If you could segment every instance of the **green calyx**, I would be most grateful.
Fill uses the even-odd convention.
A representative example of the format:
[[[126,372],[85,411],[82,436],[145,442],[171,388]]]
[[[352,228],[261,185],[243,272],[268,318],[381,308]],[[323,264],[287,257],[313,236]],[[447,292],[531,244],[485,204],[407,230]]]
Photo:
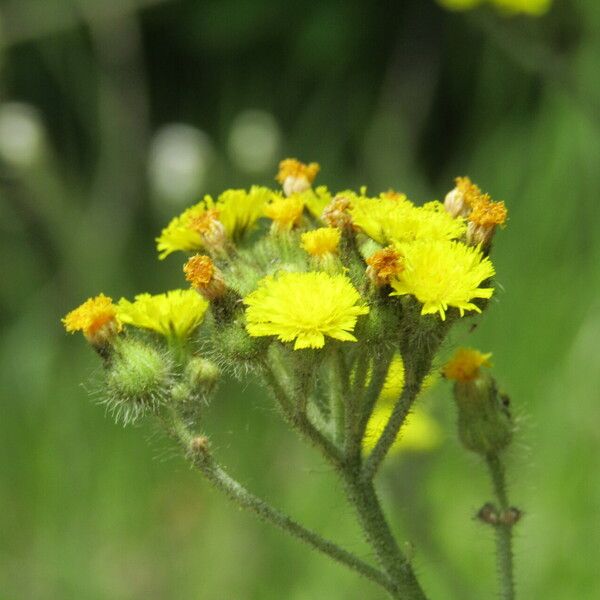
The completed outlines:
[[[454,395],[458,410],[458,427],[460,440],[467,449],[483,455],[488,455],[497,453],[508,446],[512,438],[514,427],[511,416],[503,396],[498,392],[495,380],[487,373],[482,372],[474,379],[469,381],[457,382],[454,387]]]

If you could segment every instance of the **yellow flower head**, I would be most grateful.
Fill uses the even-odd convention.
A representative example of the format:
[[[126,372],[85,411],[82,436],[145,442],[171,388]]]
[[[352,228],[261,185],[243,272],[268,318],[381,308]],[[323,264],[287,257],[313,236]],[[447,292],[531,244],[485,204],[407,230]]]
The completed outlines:
[[[322,257],[336,253],[339,245],[341,234],[338,228],[323,227],[303,233],[301,236],[301,246],[309,255],[317,257]]]
[[[294,193],[304,191],[311,186],[319,171],[320,167],[318,163],[312,162],[307,165],[295,159],[288,158],[281,161],[279,165],[279,171],[275,179],[283,186],[285,195],[290,195]]]
[[[299,194],[295,194],[289,197],[274,196],[271,202],[265,205],[264,210],[264,214],[273,221],[274,230],[279,231],[289,231],[299,224],[304,208],[304,204],[302,199]]]
[[[189,208],[180,215],[172,219],[156,240],[161,261],[174,251],[197,251],[205,246],[203,236],[216,234],[236,240],[263,215],[263,210],[267,200],[274,193],[267,188],[254,186],[248,191],[237,189],[227,190],[220,195],[215,203],[211,196],[206,196],[201,202]]]
[[[369,308],[361,304],[359,294],[345,275],[333,275],[323,272],[298,273],[294,272],[281,272],[277,275],[264,277],[258,284],[258,288],[244,299],[246,306],[246,329],[251,336],[277,336],[279,340],[286,342],[295,341],[294,349],[313,348],[320,348],[324,346],[326,336],[343,341],[357,341],[352,333],[359,315],[363,315],[369,313]]]
[[[477,298],[490,298],[494,288],[480,288],[481,283],[496,274],[489,258],[483,256],[479,249],[456,241],[439,240],[435,241],[420,240],[409,244],[402,244],[399,249],[404,258],[404,269],[397,278],[392,279],[391,284],[394,290],[391,295],[412,295],[424,305],[420,314],[430,314],[439,313],[443,320],[448,307],[457,307],[462,317],[466,310],[482,311],[470,301]]]
[[[117,309],[110,297],[101,294],[93,298],[90,298],[81,305],[67,314],[62,320],[67,332],[73,333],[81,330],[88,341],[93,344],[100,344],[108,340],[108,338],[117,333],[123,328],[117,316]]]
[[[547,12],[552,4],[552,0],[487,0],[487,2],[508,13],[522,13],[534,16],[540,16]],[[441,5],[451,10],[463,11],[472,9],[486,2],[486,0],[437,0]]]
[[[192,227],[194,222],[208,211],[214,208],[214,203],[210,197],[206,197],[204,200],[187,209],[181,214],[173,218],[167,226],[162,231],[160,235],[156,240],[159,254],[159,259],[162,260],[175,251],[194,251],[203,247],[201,233]]]
[[[447,213],[442,204],[438,202],[430,202],[421,207],[416,207],[404,197],[396,199],[384,198],[377,199],[365,198],[358,201],[351,211],[354,224],[358,227],[367,235],[380,244],[394,244],[424,239],[431,240],[449,240],[458,238],[462,236],[466,228],[462,219],[455,219]]]
[[[471,210],[473,204],[482,194],[480,188],[469,179],[471,178],[465,176],[455,178],[455,187],[446,196],[444,200],[444,209],[453,217],[466,217]]]
[[[225,295],[227,288],[222,273],[214,264],[211,258],[207,256],[196,255],[187,261],[183,268],[186,280],[190,282],[193,288],[207,300],[209,301],[221,298]]]
[[[268,188],[260,186],[252,186],[249,191],[241,189],[232,189],[224,191],[218,198],[217,203],[217,207],[219,211],[219,219],[223,224],[229,236],[234,240],[236,240],[254,225],[258,219],[264,215],[264,207],[274,192]]]
[[[156,295],[145,293],[136,296],[133,303],[123,298],[118,302],[118,317],[125,323],[138,328],[149,329],[167,337],[185,338],[202,323],[208,304],[195,290],[174,290]]]
[[[443,376],[449,379],[462,382],[472,381],[478,376],[479,370],[482,366],[491,367],[490,360],[492,353],[482,353],[477,350],[469,348],[459,348],[442,369]]]
[[[472,205],[472,210],[468,216],[468,220],[478,226],[486,228],[492,228],[498,225],[504,225],[507,218],[507,210],[504,202],[493,202],[488,194],[482,194]]]
[[[421,408],[416,408],[409,415],[405,424],[400,431],[391,448],[391,454],[403,451],[427,452],[436,449],[440,444],[443,438],[442,429],[436,420]],[[385,427],[392,413],[393,405],[377,405],[368,423],[363,442],[363,448],[368,451],[374,447]]]
[[[367,266],[367,274],[373,283],[378,286],[388,284],[392,278],[398,276],[403,269],[402,257],[398,251],[392,247],[387,247],[378,251],[366,259]]]

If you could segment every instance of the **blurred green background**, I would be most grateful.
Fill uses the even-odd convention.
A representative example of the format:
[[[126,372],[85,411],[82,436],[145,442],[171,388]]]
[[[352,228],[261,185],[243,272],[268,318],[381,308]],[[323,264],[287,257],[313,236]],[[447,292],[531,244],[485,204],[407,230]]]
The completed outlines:
[[[158,263],[152,240],[168,218],[205,193],[253,183],[272,185],[278,159],[288,155],[322,163],[319,181],[337,189],[366,184],[373,190],[400,189],[419,202],[444,196],[455,176],[467,174],[510,208],[510,225],[498,234],[493,255],[499,276],[496,300],[475,331],[455,330],[449,345],[475,345],[494,354],[495,373],[511,397],[522,427],[509,459],[512,499],[526,513],[515,537],[519,598],[563,600],[598,598],[600,531],[600,402],[600,4],[595,0],[556,1],[544,16],[508,15],[489,6],[466,12],[449,12],[431,0],[388,2],[233,0],[2,0],[0,12],[0,599],[150,600],[155,599],[291,600],[384,598],[378,589],[237,509],[207,487],[150,426],[126,430],[112,423],[94,401],[100,364],[80,336],[66,336],[58,320],[70,309],[101,290],[115,298],[183,286],[180,255]],[[472,517],[491,494],[483,467],[457,445],[449,387],[440,383],[427,401],[447,434],[435,452],[391,457],[378,486],[400,539],[415,544],[415,567],[432,599],[480,600],[496,597],[492,534]],[[369,558],[337,483],[313,452],[294,440],[259,388],[226,381],[209,413],[210,430],[224,463],[249,486],[306,523]]]

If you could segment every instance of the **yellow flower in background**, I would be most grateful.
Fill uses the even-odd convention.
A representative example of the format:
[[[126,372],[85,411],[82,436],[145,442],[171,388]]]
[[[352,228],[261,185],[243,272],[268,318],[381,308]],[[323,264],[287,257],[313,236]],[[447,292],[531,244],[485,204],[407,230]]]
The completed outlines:
[[[336,253],[338,248],[341,236],[340,230],[336,228],[324,227],[302,233],[300,245],[310,256],[321,257]]]
[[[438,0],[438,3],[451,10],[463,11],[472,9],[486,3],[495,5],[496,7],[509,13],[522,13],[534,16],[541,16],[551,8],[552,0]]]
[[[432,240],[450,240],[459,238],[465,233],[466,226],[463,220],[454,218],[447,212],[442,204],[438,202],[430,202],[421,207],[416,207],[404,197],[397,199],[386,198],[374,199],[363,198],[356,201],[351,211],[354,225],[359,228],[367,235],[380,244],[395,244],[423,239]]]
[[[320,164],[313,162],[306,164],[296,159],[289,158],[281,161],[279,165],[279,171],[275,179],[282,185],[285,195],[289,196],[295,193],[302,192],[310,188],[320,169]]]
[[[67,332],[72,333],[80,330],[91,343],[99,343],[103,341],[105,337],[114,333],[118,333],[122,328],[121,324],[117,316],[117,308],[113,303],[111,298],[101,294],[95,297],[90,298],[78,307],[67,314],[62,320],[62,322]]]
[[[298,225],[301,219],[304,208],[304,203],[300,194],[294,194],[288,197],[273,195],[271,201],[263,207],[264,215],[272,220],[274,229],[278,231],[289,231],[294,227]]]
[[[160,236],[156,239],[159,256],[161,260],[176,251],[197,251],[203,247],[203,242],[200,224],[209,217],[216,219],[221,223],[228,237],[235,240],[254,224],[263,214],[265,204],[274,192],[268,188],[257,186],[252,186],[249,191],[241,189],[232,189],[224,191],[215,202],[212,197],[207,195],[203,200],[172,219],[170,223],[162,231]]]
[[[155,295],[145,293],[136,296],[133,303],[123,298],[118,302],[118,316],[122,322],[138,328],[147,329],[168,337],[174,336],[180,338],[185,338],[202,323],[206,311],[209,305],[195,290],[174,290]]]
[[[360,296],[346,275],[333,275],[323,272],[298,273],[294,272],[281,272],[275,276],[267,276],[260,281],[256,290],[243,299],[246,306],[246,329],[251,336],[276,336],[280,341],[287,342],[295,341],[294,350],[306,348],[320,348],[324,346],[326,336],[343,341],[356,341],[353,332],[358,316],[369,313],[369,307],[360,304]]]
[[[412,295],[423,304],[421,315],[439,313],[443,321],[448,307],[456,307],[462,317],[466,311],[482,312],[471,300],[478,298],[491,298],[494,288],[480,288],[481,283],[490,278],[496,273],[490,259],[485,257],[478,248],[467,246],[461,242],[442,240],[433,241],[419,240],[409,244],[397,246],[404,259],[404,270],[390,282],[394,290],[390,295]]]
[[[492,353],[481,353],[480,351],[470,348],[459,348],[442,369],[442,374],[448,379],[462,382],[471,381],[476,378],[482,366],[489,367],[491,366],[490,360]]]
[[[412,451],[431,451],[438,447],[443,439],[442,429],[436,420],[421,408],[417,408],[409,414],[394,443],[391,448],[391,453],[405,450]],[[363,449],[368,451],[373,448],[384,429],[391,415],[393,407],[386,405],[381,406],[377,405],[369,421],[363,442]]]

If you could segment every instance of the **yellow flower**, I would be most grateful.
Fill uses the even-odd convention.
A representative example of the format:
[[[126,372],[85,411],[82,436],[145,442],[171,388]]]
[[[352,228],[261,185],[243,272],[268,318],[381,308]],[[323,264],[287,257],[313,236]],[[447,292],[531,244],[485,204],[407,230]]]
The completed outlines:
[[[216,202],[208,195],[199,203],[189,208],[180,215],[173,218],[157,239],[157,247],[161,261],[174,251],[197,251],[203,247],[203,232],[208,234],[215,224],[216,219],[223,227],[226,235],[230,238],[236,240],[263,215],[264,206],[273,193],[269,188],[254,186],[248,191],[241,189],[233,189],[227,190],[220,195]]]
[[[125,323],[139,328],[148,329],[168,337],[174,336],[180,338],[185,338],[202,323],[208,304],[195,290],[173,290],[162,294],[152,295],[145,293],[136,296],[133,303],[123,298],[118,303],[118,316]]]
[[[81,330],[88,341],[93,344],[101,344],[109,340],[107,339],[117,333],[123,328],[117,316],[117,309],[110,297],[101,294],[93,298],[90,298],[78,307],[67,314],[62,320],[62,322],[67,332],[73,333]]]
[[[419,240],[410,244],[403,244],[398,247],[404,259],[404,270],[390,282],[395,291],[390,295],[413,295],[424,305],[420,314],[430,314],[439,313],[443,321],[448,307],[458,308],[462,317],[467,310],[482,311],[470,301],[477,298],[490,298],[494,288],[480,288],[481,283],[494,275],[495,271],[489,258],[483,256],[480,250],[455,241],[440,240],[434,241]]]
[[[277,196],[273,196],[271,202],[264,206],[264,214],[273,221],[274,230],[279,231],[288,231],[299,224],[304,208],[304,202],[298,193],[288,197]]]
[[[222,273],[214,264],[211,258],[208,256],[195,255],[188,260],[183,268],[186,280],[190,282],[193,288],[207,300],[210,301],[221,298],[227,293],[227,287]]]
[[[295,341],[294,349],[311,348],[320,348],[324,346],[326,336],[343,341],[357,341],[352,333],[359,315],[363,315],[369,313],[369,307],[359,304],[360,296],[346,275],[330,275],[324,272],[297,273],[293,272],[281,272],[277,275],[264,277],[258,284],[258,288],[244,299],[246,306],[246,329],[251,336],[277,336],[279,340],[286,342]]]
[[[392,278],[399,275],[403,269],[402,258],[399,252],[394,247],[387,247],[376,252],[365,260],[368,266],[366,271],[367,275],[376,286],[381,286],[389,283]]]
[[[412,451],[431,451],[440,445],[443,435],[441,428],[435,419],[422,409],[418,407],[408,415],[406,422],[401,429],[391,448],[391,453],[405,450]],[[363,441],[363,448],[368,451],[374,447],[385,427],[394,408],[389,405],[378,405],[369,420]]]
[[[175,251],[194,251],[202,248],[202,241],[201,234],[192,227],[193,221],[201,216],[214,207],[214,203],[210,197],[206,197],[206,199],[187,209],[181,214],[173,218],[167,226],[162,231],[160,235],[156,240],[159,254],[159,259],[162,260]]]
[[[493,4],[500,9],[504,10],[509,13],[523,13],[538,16],[543,14],[548,11],[552,3],[552,0],[487,0],[487,2]],[[486,0],[437,0],[441,5],[451,10],[470,10],[482,4]]]
[[[477,377],[479,370],[482,366],[491,367],[490,360],[492,353],[482,353],[477,350],[469,348],[459,348],[442,369],[442,374],[448,379],[462,382],[471,381]]]
[[[323,227],[303,233],[301,236],[301,246],[310,256],[321,257],[336,253],[339,245],[341,234],[338,228]]]
[[[302,192],[310,188],[320,169],[319,164],[314,162],[307,165],[295,159],[288,158],[281,161],[279,165],[279,171],[275,179],[283,186],[284,192],[287,196],[298,192]]]
[[[504,202],[493,202],[488,194],[482,194],[472,205],[472,210],[468,216],[468,220],[478,226],[486,228],[492,228],[498,225],[504,225],[507,218],[507,210]]]
[[[364,233],[380,244],[394,244],[422,239],[433,240],[449,240],[459,238],[464,234],[466,227],[462,219],[456,219],[447,213],[442,204],[438,202],[430,202],[421,207],[416,207],[404,197],[396,198],[385,197],[377,199],[369,198],[362,198],[355,202],[351,212],[354,225],[361,229]]]
[[[242,189],[233,189],[227,190],[220,195],[217,202],[217,208],[219,211],[219,219],[223,224],[230,238],[237,240],[242,234],[253,226],[259,218],[264,215],[264,207],[273,194],[273,191],[268,188],[259,186],[252,186],[248,192]]]

